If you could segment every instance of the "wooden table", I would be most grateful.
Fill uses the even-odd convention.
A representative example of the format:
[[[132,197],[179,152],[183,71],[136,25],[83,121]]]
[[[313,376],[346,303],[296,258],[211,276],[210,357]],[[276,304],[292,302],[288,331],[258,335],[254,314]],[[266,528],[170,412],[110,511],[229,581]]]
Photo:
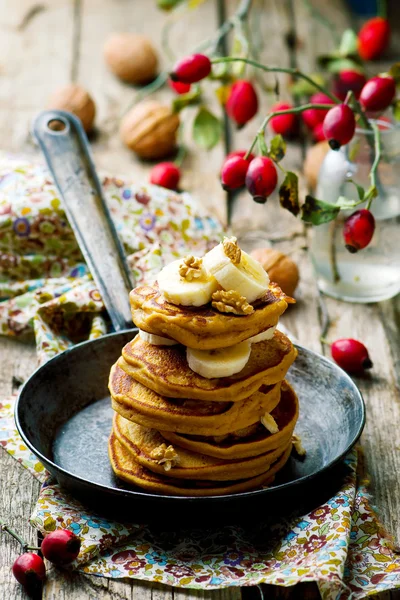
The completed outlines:
[[[93,149],[98,169],[145,179],[150,167],[140,163],[122,146],[117,133],[119,115],[136,94],[131,87],[120,83],[107,71],[102,56],[103,41],[109,32],[129,30],[147,33],[161,51],[160,34],[167,15],[157,9],[155,0],[50,0],[46,2],[31,0],[1,1],[0,32],[0,137],[2,149],[38,155],[29,135],[29,123],[36,112],[45,107],[47,97],[58,85],[73,81],[81,82],[93,95],[98,109],[96,134],[93,138]],[[400,298],[372,305],[347,304],[318,296],[307,251],[308,235],[302,224],[271,200],[266,207],[256,206],[245,193],[233,202],[233,227],[239,232],[262,224],[265,239],[270,238],[276,247],[291,251],[300,268],[301,278],[297,304],[283,321],[300,342],[317,352],[326,352],[319,342],[324,314],[331,320],[327,338],[354,337],[364,340],[370,351],[375,366],[370,373],[358,381],[367,405],[367,424],[362,438],[374,501],[386,526],[400,546],[400,459],[399,346]],[[258,33],[256,42],[265,65],[298,66],[307,71],[314,71],[316,54],[333,46],[328,32],[310,18],[304,3],[299,0],[255,0],[254,18]],[[77,600],[102,599],[181,600],[195,598],[227,600],[260,598],[258,588],[209,592],[179,590],[132,580],[123,581],[84,576],[76,573],[66,575],[52,568],[43,592],[43,598]],[[28,519],[39,493],[39,484],[5,452],[0,452],[0,515],[33,544],[37,533],[28,525]],[[190,152],[186,163],[182,187],[195,195],[201,203],[225,218],[226,199],[216,176],[226,150],[223,142],[209,153],[196,151],[191,142],[187,125],[185,134]],[[209,0],[194,10],[189,11],[173,26],[172,47],[181,56],[215,31],[221,18],[213,0]],[[10,394],[18,381],[27,377],[36,365],[34,346],[13,339],[1,338],[0,398]],[[16,542],[3,535],[0,551],[0,600],[26,598],[11,574],[10,567],[17,553]],[[341,32],[349,23],[349,17],[343,0],[316,2]],[[264,593],[267,598],[318,598],[315,586],[307,585],[287,590],[265,586]],[[256,119],[240,133],[230,132],[231,148],[246,148],[253,136],[258,123]],[[300,171],[304,154],[304,146],[292,144],[287,153],[286,166]],[[261,109],[266,110],[275,100],[264,93]],[[234,10],[237,2],[227,0],[224,7],[228,15]],[[285,42],[294,32],[298,41],[294,49]],[[165,89],[157,94],[169,102],[171,93]],[[280,78],[283,98],[285,94],[285,78]],[[399,59],[393,43],[392,62]],[[379,598],[395,598],[395,594],[384,593]],[[392,19],[392,26],[400,26],[400,19]],[[272,88],[275,80],[266,78]]]

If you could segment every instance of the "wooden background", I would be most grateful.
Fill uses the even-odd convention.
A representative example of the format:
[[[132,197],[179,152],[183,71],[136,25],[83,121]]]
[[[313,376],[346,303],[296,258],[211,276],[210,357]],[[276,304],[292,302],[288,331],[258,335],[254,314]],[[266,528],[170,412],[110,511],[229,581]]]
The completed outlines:
[[[148,34],[160,51],[160,34],[166,17],[151,0],[0,0],[0,150],[39,154],[28,135],[31,118],[45,106],[48,95],[59,85],[75,80],[85,86],[94,97],[98,111],[93,146],[97,168],[146,180],[150,166],[139,162],[121,144],[117,133],[119,116],[136,92],[132,87],[120,83],[107,71],[102,56],[103,39],[111,32],[129,30]],[[300,267],[301,279],[297,304],[285,317],[284,322],[300,342],[317,352],[325,352],[319,341],[324,319],[328,314],[331,323],[327,335],[329,339],[352,336],[360,339],[368,346],[375,368],[358,382],[367,404],[367,424],[362,438],[374,501],[388,530],[393,534],[397,547],[400,540],[400,409],[399,396],[400,352],[399,347],[400,299],[369,305],[347,304],[318,296],[307,251],[308,235],[300,221],[278,208],[272,199],[263,207],[255,205],[246,194],[241,194],[233,204],[233,228],[239,233],[261,227],[261,240],[269,238],[277,248],[292,252]],[[329,33],[312,20],[302,0],[255,0],[255,21],[262,41],[261,57],[264,64],[298,67],[313,72],[317,53],[326,52],[333,44]],[[43,593],[45,600],[103,600],[154,599],[254,600],[262,597],[258,588],[209,592],[180,590],[132,580],[126,581],[67,574],[51,569]],[[0,515],[33,544],[37,536],[27,522],[38,495],[40,485],[5,452],[0,452]],[[226,148],[223,142],[209,153],[195,151],[186,130],[189,151],[182,187],[195,195],[203,205],[225,218],[226,199],[218,181],[218,173]],[[171,38],[174,51],[179,57],[216,31],[220,18],[214,0],[208,0],[196,10],[190,11],[174,25]],[[34,346],[12,339],[0,338],[0,398],[10,394],[18,383],[30,375],[36,363]],[[16,542],[2,534],[0,550],[0,600],[22,599],[26,597],[9,570],[17,554]],[[344,0],[314,1],[341,31],[352,22]],[[265,598],[315,598],[319,595],[314,585],[303,585],[289,590],[263,586]],[[259,122],[257,118],[240,133],[231,132],[231,148],[246,148]],[[285,160],[287,168],[301,170],[305,147],[297,143],[291,146]],[[396,0],[390,4],[392,26],[400,30],[400,11]],[[400,39],[394,37],[387,60],[393,62],[399,58]],[[297,47],[290,49],[286,42],[287,33],[297,36]],[[261,108],[265,111],[275,100],[264,94]],[[225,0],[225,12],[230,15],[238,2]],[[166,88],[157,94],[160,99],[172,100],[172,93]],[[398,597],[394,592],[379,595],[380,600]],[[376,71],[383,70],[384,62],[373,67]],[[281,78],[283,96],[285,81]]]

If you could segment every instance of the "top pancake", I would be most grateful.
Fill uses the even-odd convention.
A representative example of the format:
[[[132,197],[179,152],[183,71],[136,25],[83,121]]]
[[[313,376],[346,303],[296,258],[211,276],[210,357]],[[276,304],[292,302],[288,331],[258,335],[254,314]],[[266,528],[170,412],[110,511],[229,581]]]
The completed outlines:
[[[296,358],[297,352],[288,338],[280,332],[276,330],[273,339],[252,344],[250,356],[246,366],[238,373],[230,377],[207,379],[196,373],[189,368],[186,358],[186,349],[180,345],[172,346],[157,346],[149,344],[137,336],[122,349],[122,357],[118,361],[118,366],[135,380],[161,395],[174,398],[194,399],[214,401],[229,401],[236,402],[248,397],[259,389],[262,384],[273,385],[283,380],[290,366]]]
[[[253,303],[255,311],[248,315],[237,315],[221,313],[209,304],[198,307],[175,305],[169,302],[163,297],[156,283],[151,286],[138,287],[131,291],[130,298],[133,320],[137,327],[149,333],[173,339],[186,346],[197,349],[213,349],[231,346],[260,333],[268,328],[277,324],[279,317],[294,300],[284,294],[278,286],[272,283],[264,296]]]

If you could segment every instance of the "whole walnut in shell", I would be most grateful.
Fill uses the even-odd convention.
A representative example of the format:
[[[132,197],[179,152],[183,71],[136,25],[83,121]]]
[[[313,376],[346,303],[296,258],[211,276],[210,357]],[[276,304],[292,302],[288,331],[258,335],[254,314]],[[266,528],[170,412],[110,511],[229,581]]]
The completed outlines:
[[[78,117],[81,121],[84,129],[87,132],[91,130],[93,126],[96,110],[95,103],[90,95],[82,86],[75,84],[69,84],[56,89],[47,102],[47,108],[49,109],[64,110],[72,113]]]
[[[104,46],[104,54],[105,60],[111,71],[122,80],[134,84],[142,84],[154,79],[157,73],[158,63],[158,58],[154,48],[150,40],[145,36],[132,33],[113,33],[107,40]]]
[[[120,131],[120,135],[124,144],[142,158],[151,159],[156,159],[164,157],[168,155],[175,149],[176,143],[176,132],[179,126],[179,118],[177,114],[173,113],[169,107],[161,104],[154,100],[148,100],[134,106],[125,116],[121,122]]]
[[[283,292],[289,296],[293,296],[295,290],[299,281],[299,273],[297,265],[285,254],[273,248],[259,248],[254,250],[250,253],[252,257],[259,261],[268,274],[271,281],[279,285]]]

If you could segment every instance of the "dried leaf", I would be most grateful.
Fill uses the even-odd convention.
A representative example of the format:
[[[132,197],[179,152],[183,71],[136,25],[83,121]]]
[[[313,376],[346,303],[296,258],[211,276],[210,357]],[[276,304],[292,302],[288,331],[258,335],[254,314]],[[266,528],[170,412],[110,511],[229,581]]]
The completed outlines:
[[[340,207],[335,205],[329,204],[320,200],[316,199],[309,195],[307,195],[304,203],[301,208],[301,219],[306,222],[312,223],[314,225],[319,225],[334,220],[340,211]]]
[[[276,162],[278,162],[284,158],[286,151],[286,143],[283,138],[281,134],[278,134],[271,140],[270,145],[269,157]]]
[[[289,171],[286,176],[282,184],[279,189],[279,197],[281,206],[286,209],[294,215],[297,216],[300,210],[298,192],[298,178],[296,174]]]

